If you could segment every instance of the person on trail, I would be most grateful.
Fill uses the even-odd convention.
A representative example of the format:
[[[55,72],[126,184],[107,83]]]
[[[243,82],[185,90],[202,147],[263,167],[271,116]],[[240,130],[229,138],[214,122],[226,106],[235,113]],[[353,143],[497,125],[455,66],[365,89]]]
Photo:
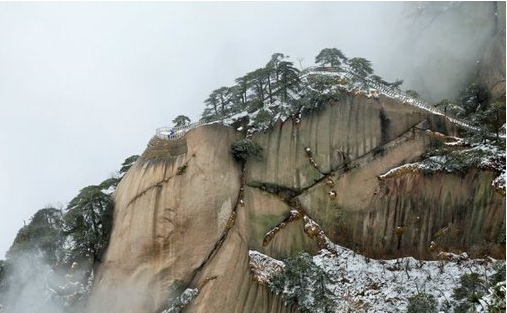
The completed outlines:
[[[170,129],[169,136],[169,138],[174,138],[175,137],[175,133],[174,129]]]

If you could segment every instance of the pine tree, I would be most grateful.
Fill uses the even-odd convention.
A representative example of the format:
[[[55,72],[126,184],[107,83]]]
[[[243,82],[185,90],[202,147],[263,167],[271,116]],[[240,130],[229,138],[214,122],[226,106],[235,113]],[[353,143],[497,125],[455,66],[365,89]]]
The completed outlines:
[[[396,79],[393,83],[389,83],[389,86],[395,89],[399,90],[401,85],[402,85],[404,81],[401,79]]]
[[[124,161],[121,165],[121,167],[119,171],[120,175],[122,176],[136,163],[140,156],[138,155],[132,155],[124,160]]]
[[[240,100],[241,104],[242,107],[246,107],[247,101],[247,93],[250,86],[250,84],[249,79],[247,75],[240,77],[235,80],[236,84],[236,88],[235,92],[233,92],[234,95],[235,93]]]
[[[315,63],[320,64],[318,65],[324,66],[328,65],[332,67],[339,67],[342,63],[347,61],[347,59],[343,53],[339,50],[335,48],[326,48],[322,50],[321,50],[319,54],[317,55],[315,59]]]
[[[405,92],[407,96],[417,99],[420,97],[420,96],[417,91],[413,90],[406,90]]]
[[[299,87],[299,71],[294,67],[292,62],[287,61],[283,61],[278,64],[279,79],[279,83],[278,94],[280,94],[282,101],[287,102],[288,98],[289,91],[296,91]]]
[[[40,210],[35,213],[30,222],[19,230],[14,241],[7,254],[7,258],[15,258],[15,256],[24,253],[35,253],[43,258],[49,264],[55,264],[63,260],[64,254],[62,247],[65,241],[65,237],[63,233],[63,226],[62,211],[53,207],[48,207]]]
[[[270,70],[265,68],[260,68],[249,73],[245,76],[248,82],[252,89],[252,100],[249,106],[250,111],[256,110],[264,106],[264,102],[268,93],[268,79],[270,74]]]
[[[500,136],[499,138],[500,131],[506,120],[505,116],[506,112],[505,103],[492,103],[483,111],[478,112],[474,115],[474,119],[478,125],[485,128],[486,130],[495,134],[495,138],[498,143]]]
[[[366,78],[373,73],[372,65],[371,61],[368,60],[364,58],[359,57],[355,57],[355,58],[350,59],[348,63],[352,70],[358,75],[363,78]]]
[[[185,115],[179,115],[174,119],[172,120],[172,124],[173,123],[175,127],[180,127],[189,125],[191,121],[190,118]]]
[[[113,201],[110,195],[103,192],[101,187],[96,185],[92,185],[82,189],[77,196],[70,201],[66,209],[64,218],[66,227],[65,233],[71,238],[73,245],[71,251],[71,257],[77,259],[91,257],[94,262],[100,262],[102,254],[107,246],[112,226]]]
[[[487,290],[484,282],[478,273],[471,273],[469,274],[463,274],[460,278],[460,286],[454,289],[453,298],[456,300],[460,301],[460,302],[456,309],[456,312],[467,312],[474,305],[479,303],[479,299],[484,295]]]

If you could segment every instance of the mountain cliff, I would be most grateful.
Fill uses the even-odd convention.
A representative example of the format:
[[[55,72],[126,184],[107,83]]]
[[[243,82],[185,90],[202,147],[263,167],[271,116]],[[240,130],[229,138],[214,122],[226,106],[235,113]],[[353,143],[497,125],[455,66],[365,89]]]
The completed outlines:
[[[106,305],[108,312],[162,312],[167,305],[168,299],[176,297],[189,287],[194,292],[183,312],[296,312],[296,307],[285,305],[281,297],[270,292],[263,282],[254,280],[250,270],[248,250],[256,250],[277,259],[301,250],[315,253],[324,246],[321,238],[305,226],[307,217],[313,219],[327,236],[336,243],[371,257],[394,258],[411,255],[419,258],[434,259],[439,251],[469,252],[478,256],[487,253],[495,257],[504,257],[505,249],[495,241],[505,229],[505,198],[491,187],[492,173],[482,170],[471,170],[461,177],[453,173],[426,174],[413,172],[382,179],[378,177],[395,167],[419,160],[427,149],[438,143],[434,131],[450,136],[457,134],[456,127],[443,117],[383,96],[373,98],[345,93],[338,101],[332,101],[317,110],[276,124],[266,131],[255,133],[251,139],[262,147],[262,159],[237,160],[230,152],[231,146],[245,134],[230,127],[214,124],[199,126],[177,140],[152,139],[143,155],[122,179],[114,195],[114,224],[108,249],[96,275],[88,306],[88,312],[97,312]]]

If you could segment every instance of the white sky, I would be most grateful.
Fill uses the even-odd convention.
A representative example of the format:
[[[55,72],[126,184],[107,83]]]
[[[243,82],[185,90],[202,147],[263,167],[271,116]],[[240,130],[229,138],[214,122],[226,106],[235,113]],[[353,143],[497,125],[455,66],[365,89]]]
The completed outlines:
[[[101,182],[117,169],[125,158],[133,154],[141,154],[157,127],[167,125],[179,114],[186,114],[196,121],[203,109],[202,102],[213,89],[232,84],[235,78],[266,64],[273,52],[281,52],[290,56],[297,66],[297,58],[304,58],[303,65],[311,66],[315,55],[324,47],[338,47],[348,56],[361,56],[371,60],[380,75],[385,75],[392,30],[397,26],[401,3],[289,2],[194,3],[176,2],[0,2],[0,259],[11,244],[19,228],[38,210],[49,204],[66,203],[83,187]]]

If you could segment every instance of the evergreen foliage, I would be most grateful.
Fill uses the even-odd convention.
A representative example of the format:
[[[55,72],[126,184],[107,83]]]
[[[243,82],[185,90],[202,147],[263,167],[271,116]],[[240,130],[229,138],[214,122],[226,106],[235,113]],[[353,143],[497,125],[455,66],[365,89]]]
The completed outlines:
[[[122,164],[119,172],[121,176],[122,176],[136,163],[140,156],[138,155],[133,155],[127,158],[126,158]]]
[[[459,302],[456,308],[456,312],[468,312],[474,305],[479,304],[479,300],[487,291],[486,285],[483,279],[479,275],[478,273],[472,273],[468,274],[463,274],[460,278],[460,286],[454,289],[453,298]]]
[[[501,282],[506,281],[506,262],[504,261],[500,261],[495,264],[495,269],[496,271],[491,278],[491,284],[496,285],[496,284]]]
[[[491,278],[490,282],[491,286],[490,291],[492,299],[488,304],[487,311],[489,313],[501,313],[506,312],[506,265],[505,261],[498,261],[494,267],[496,271]]]
[[[420,96],[418,92],[414,90],[406,90],[405,94],[406,93],[409,96],[413,98],[418,99]]]
[[[91,256],[94,261],[99,261],[108,243],[112,226],[113,206],[113,202],[110,195],[103,192],[100,186],[93,185],[83,188],[75,198],[71,200],[66,209],[66,213],[64,217],[65,223],[65,231],[69,236],[72,241],[71,258],[79,259]]]
[[[63,261],[65,256],[62,247],[65,241],[65,237],[63,233],[63,226],[62,211],[52,207],[48,207],[40,210],[35,213],[30,222],[19,230],[15,239],[7,254],[7,258],[13,258],[27,251],[32,251],[37,254],[42,256],[45,261],[51,264]]]
[[[460,102],[461,106],[465,111],[466,116],[478,111],[485,109],[486,105],[490,98],[489,92],[485,87],[481,85],[476,83],[472,83],[461,93]]]
[[[505,119],[506,113],[505,103],[498,103],[496,102],[489,105],[482,111],[476,112],[472,119],[475,124],[482,127],[487,131],[495,134],[495,140],[499,141],[499,135],[503,125],[505,124],[506,118]]]
[[[348,79],[338,80],[334,77],[308,77],[301,74],[289,57],[282,53],[274,53],[264,67],[257,68],[236,79],[235,85],[214,90],[204,101],[205,107],[200,121],[208,122],[221,120],[233,123],[244,116],[240,114],[248,115],[249,124],[245,125],[249,133],[269,128],[278,121],[284,121],[290,117],[305,111],[312,111],[325,104],[339,99],[339,90],[345,88],[353,89],[352,83],[360,82],[364,88],[367,84],[367,80],[373,71],[371,62],[363,58],[355,58],[349,59],[339,50],[335,48],[325,48],[315,57],[315,62],[334,71],[353,71],[356,75],[353,81],[347,83]],[[373,75],[373,78],[385,85],[394,88],[399,88],[403,81],[399,79],[393,83],[386,82],[381,77]],[[301,80],[302,75],[306,80]]]
[[[241,112],[247,112],[253,115],[251,119],[253,128],[265,128],[270,126],[278,119],[289,116],[297,111],[299,103],[298,102],[303,89],[300,79],[300,72],[288,58],[289,57],[281,53],[274,53],[265,66],[254,70],[235,80],[236,84],[230,87],[222,87],[213,91],[205,101],[205,107],[201,120],[206,121],[211,121],[225,118],[234,114]]]
[[[331,280],[322,269],[314,264],[311,256],[305,252],[301,252],[290,257],[285,260],[285,267],[282,273],[275,276],[271,281],[271,287],[277,293],[281,293],[287,304],[296,304],[302,313],[329,313],[334,312],[335,305],[333,299],[333,294],[328,290],[326,286]]]
[[[505,100],[497,99],[491,102],[491,96],[489,91],[486,87],[474,82],[465,88],[461,93],[457,103],[453,103],[447,99],[442,100],[434,105],[443,110],[445,114],[459,118],[468,120],[470,124],[474,125],[481,129],[480,131],[474,131],[466,134],[467,140],[474,142],[482,142],[495,139],[496,145],[504,145],[505,140],[501,138],[500,133],[504,132],[503,125],[505,125],[506,119]]]
[[[7,279],[8,265],[6,261],[2,260],[0,260],[0,294],[4,293],[7,289],[8,285],[7,283]],[[1,310],[1,306],[0,308]]]
[[[250,158],[254,158],[258,159],[261,158],[262,147],[261,147],[254,141],[250,139],[243,139],[234,143],[231,147],[231,151],[235,158],[242,161],[245,161]]]
[[[387,84],[391,87],[397,90],[399,90],[401,85],[403,84],[404,80],[400,79],[396,79],[394,82]]]
[[[437,303],[435,299],[431,296],[424,293],[420,293],[408,298],[408,302],[407,313],[437,313]]]
[[[39,266],[52,270],[68,268],[76,261],[80,264],[94,264],[99,262],[107,246],[112,228],[113,204],[111,195],[123,176],[137,160],[140,156],[134,155],[126,159],[122,165],[118,176],[109,178],[97,185],[85,187],[69,203],[65,210],[52,207],[46,207],[36,212],[29,222],[21,228],[6,255],[6,261],[0,260],[0,293],[5,294],[13,284],[13,278],[18,287],[31,282],[21,280],[30,278],[14,272],[14,268],[18,265],[19,260],[23,260],[33,268],[26,270],[37,271]],[[58,295],[54,289],[44,290],[64,306],[77,299],[66,299],[67,295]],[[80,278],[78,284],[71,286],[66,290],[89,284],[92,268],[80,272],[84,276]],[[79,299],[88,291],[81,289]],[[39,264],[42,260],[43,264]]]
[[[322,50],[321,50],[317,56],[315,58],[315,63],[320,65],[323,66],[339,67],[342,63],[346,63],[347,59],[340,49],[332,48],[326,48]]]
[[[175,127],[180,127],[189,125],[191,121],[190,118],[184,115],[179,115],[174,119],[172,120],[172,124],[173,123]]]
[[[355,57],[355,58],[350,59],[348,63],[352,70],[357,74],[363,78],[368,78],[369,75],[373,74],[372,62],[364,58],[359,57]]]

